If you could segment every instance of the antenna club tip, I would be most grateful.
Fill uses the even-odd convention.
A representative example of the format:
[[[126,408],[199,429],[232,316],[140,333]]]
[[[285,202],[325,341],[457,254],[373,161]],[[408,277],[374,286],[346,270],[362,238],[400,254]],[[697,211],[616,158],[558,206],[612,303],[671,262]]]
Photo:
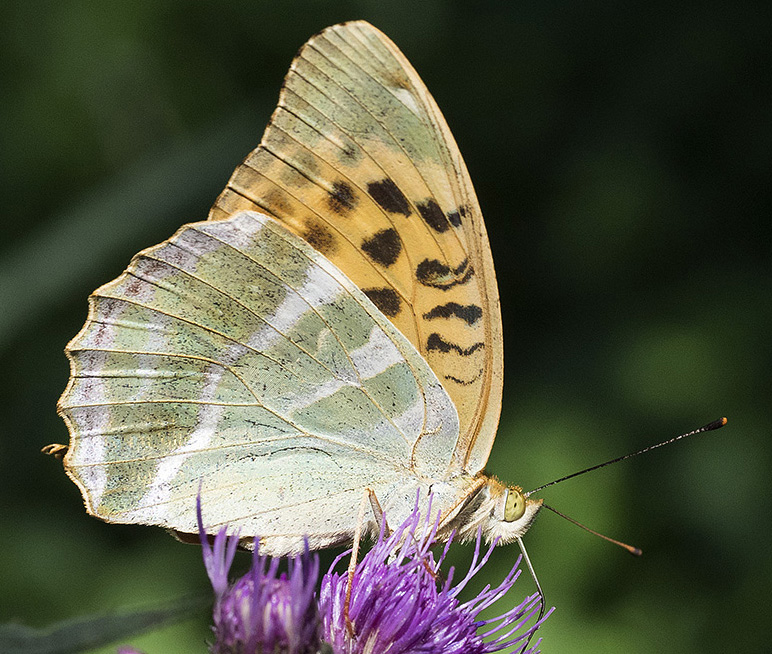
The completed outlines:
[[[643,553],[642,549],[635,547],[631,547],[629,551],[632,555],[641,557]]]
[[[722,417],[710,423],[703,428],[704,431],[710,431],[721,428],[726,425],[728,421],[726,417]]]

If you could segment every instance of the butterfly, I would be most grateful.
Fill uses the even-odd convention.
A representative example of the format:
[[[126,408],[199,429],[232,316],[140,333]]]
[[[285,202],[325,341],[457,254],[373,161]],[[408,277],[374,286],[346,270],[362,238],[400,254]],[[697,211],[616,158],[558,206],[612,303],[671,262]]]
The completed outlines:
[[[259,535],[261,552],[278,555],[300,551],[305,536],[313,549],[352,541],[363,495],[370,492],[391,523],[400,524],[419,502],[422,510],[440,511],[440,538],[455,529],[461,538],[472,538],[481,527],[487,538],[509,543],[528,530],[542,503],[484,473],[499,422],[503,377],[502,328],[494,265],[481,211],[463,159],[438,106],[407,59],[387,37],[366,21],[334,25],[308,40],[293,61],[261,143],[236,170],[205,221],[185,225],[169,239],[136,255],[122,275],[91,294],[87,323],[67,347],[72,376],[57,408],[71,432],[63,466],[82,492],[88,513],[110,522],[159,525],[182,535],[196,533],[196,497],[200,493],[208,527]],[[374,515],[365,519],[370,530],[379,527]]]

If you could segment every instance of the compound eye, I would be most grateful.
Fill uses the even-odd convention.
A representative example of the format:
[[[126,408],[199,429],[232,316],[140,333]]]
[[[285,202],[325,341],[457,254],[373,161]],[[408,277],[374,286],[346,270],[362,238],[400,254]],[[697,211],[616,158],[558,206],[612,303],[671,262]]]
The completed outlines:
[[[504,515],[504,521],[511,522],[518,520],[524,515],[526,502],[525,503],[525,498],[520,490],[512,487],[510,487],[507,494]]]

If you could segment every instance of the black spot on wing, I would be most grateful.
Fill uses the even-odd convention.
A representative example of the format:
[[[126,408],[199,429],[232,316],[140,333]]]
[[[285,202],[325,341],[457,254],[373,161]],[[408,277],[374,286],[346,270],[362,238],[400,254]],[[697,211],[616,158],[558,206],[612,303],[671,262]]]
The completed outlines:
[[[436,306],[430,311],[423,314],[424,319],[447,318],[456,317],[466,322],[467,324],[472,325],[478,321],[482,316],[482,309],[478,306],[473,304],[469,305],[461,305],[455,302],[450,302],[445,304]]]
[[[367,184],[367,191],[379,206],[387,212],[401,214],[407,217],[412,213],[407,199],[399,188],[392,179],[388,177],[378,181]]]
[[[425,259],[416,267],[416,277],[421,284],[442,290],[446,290],[455,286],[467,283],[474,273],[473,267],[469,265],[468,259],[466,259],[457,267],[452,269],[447,265],[436,259]]]
[[[285,193],[283,191],[273,190],[264,195],[261,205],[263,209],[278,217],[291,217],[293,214],[292,208]]]
[[[350,166],[352,166],[359,162],[362,157],[361,149],[355,148],[351,145],[347,145],[342,148],[339,154],[339,160]]]
[[[444,378],[460,385],[466,386],[470,385],[474,383],[480,378],[484,371],[481,367],[476,374],[472,377],[466,380],[458,378],[452,375],[444,375]]]
[[[427,341],[427,351],[439,351],[443,353],[447,353],[454,351],[463,356],[469,356],[479,349],[484,348],[484,342],[479,342],[475,343],[467,348],[463,348],[456,344],[447,341],[442,338],[442,336],[436,333],[429,334]]]
[[[383,314],[391,318],[395,317],[401,310],[401,300],[398,294],[393,288],[386,287],[384,288],[362,289],[364,293]]]
[[[443,233],[449,229],[450,225],[447,218],[437,203],[433,198],[429,198],[424,203],[420,203],[416,205],[419,213],[425,222],[430,228],[439,233]]]
[[[319,166],[319,160],[314,154],[302,150],[294,154],[292,162],[284,161],[289,165],[284,171],[297,171],[301,176],[295,175],[287,180],[287,182],[294,182],[296,185],[301,177],[306,182],[319,177],[321,173]]]
[[[336,213],[342,214],[354,208],[355,204],[355,195],[351,186],[345,181],[340,180],[333,183],[331,192],[329,190],[328,202],[330,209]]]
[[[301,236],[313,247],[320,252],[326,255],[332,254],[336,250],[337,246],[336,239],[332,231],[322,222],[312,217],[305,219]]]
[[[401,240],[397,232],[394,228],[388,228],[378,232],[371,237],[363,241],[361,246],[363,251],[374,261],[379,264],[386,267],[390,266],[396,262],[401,252],[402,248]]]
[[[468,211],[466,205],[459,205],[456,210],[450,212],[447,216],[450,223],[455,227],[461,227],[462,223],[462,218],[466,218],[468,215]]]

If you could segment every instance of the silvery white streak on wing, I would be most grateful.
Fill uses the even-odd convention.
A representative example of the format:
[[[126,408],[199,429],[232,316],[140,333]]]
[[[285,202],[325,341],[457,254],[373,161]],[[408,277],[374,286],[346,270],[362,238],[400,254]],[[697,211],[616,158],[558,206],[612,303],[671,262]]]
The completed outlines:
[[[351,366],[348,358],[348,354],[341,348],[343,354],[343,358],[336,357],[332,364],[332,372],[337,378],[342,379],[349,384],[358,384],[358,379],[354,370]],[[330,329],[321,329],[318,334],[315,345],[317,352],[323,350],[326,344],[325,341],[330,340],[334,341],[336,337]]]
[[[172,489],[171,482],[192,452],[205,448],[209,444],[217,430],[217,426],[225,407],[219,406],[209,406],[202,409],[200,421],[188,438],[186,443],[161,459],[156,469],[155,478],[140,502],[136,511],[127,512],[127,516],[133,513],[142,514],[142,519],[150,518],[161,521],[166,517],[166,505],[170,498]]]
[[[332,304],[342,296],[339,285],[325,273],[309,275],[303,286],[296,291],[288,287],[285,297],[281,303],[271,315],[264,318],[267,324],[249,337],[247,344],[259,351],[267,350],[295,327],[305,314],[324,304]],[[314,267],[309,267],[309,271],[314,272],[319,270]]]
[[[374,325],[366,343],[350,353],[350,358],[361,379],[369,379],[378,375],[394,365],[405,361],[404,357],[384,331],[378,325]]]
[[[154,480],[140,502],[138,511],[144,513],[149,509],[151,518],[162,521],[166,515],[166,507],[172,492],[172,482],[191,452],[205,448],[211,442],[226,407],[221,405],[211,405],[206,403],[215,399],[217,389],[229,366],[239,360],[247,350],[242,344],[232,344],[222,356],[219,363],[212,364],[204,375],[206,382],[201,389],[199,411],[197,424],[184,443],[159,461]],[[143,515],[143,519],[150,516]]]
[[[423,403],[419,394],[415,402],[399,415],[391,420],[401,432],[412,438],[421,433],[425,418],[425,408]]]
[[[169,371],[162,371],[154,370],[158,365],[157,357],[147,353],[163,352],[168,336],[167,330],[164,328],[172,321],[170,317],[157,312],[154,317],[156,323],[153,329],[148,328],[145,332],[147,339],[143,346],[145,353],[138,354],[137,367],[137,372],[143,381],[137,385],[134,400],[140,401],[151,395],[152,388],[158,377],[167,376],[171,378],[177,377],[177,373],[169,373]]]
[[[107,483],[107,471],[105,463],[106,451],[106,440],[104,436],[109,427],[110,419],[109,407],[104,406],[74,409],[72,414],[83,412],[88,413],[89,419],[79,418],[76,422],[88,426],[82,431],[93,434],[97,437],[81,439],[78,444],[78,458],[89,463],[81,467],[76,461],[73,465],[78,468],[78,474],[89,491],[90,504],[97,511]]]
[[[195,271],[197,263],[203,255],[208,254],[221,248],[222,244],[207,234],[193,228],[184,228],[173,237],[173,238],[155,251],[153,256],[177,268],[188,271]]]
[[[259,351],[265,351],[286,335],[299,321],[304,315],[320,305],[322,300],[332,303],[336,297],[326,291],[330,290],[322,283],[309,279],[302,288],[296,292],[288,288],[286,296],[272,315],[263,318],[268,324],[255,332],[249,337],[247,344]]]
[[[267,322],[278,332],[277,336],[283,335],[290,331],[304,315],[312,310],[304,296],[300,292],[296,293],[289,289],[284,299],[273,314],[266,318]]]
[[[267,217],[258,213],[244,211],[234,215],[227,220],[202,223],[197,224],[194,229],[202,233],[213,236],[218,241],[223,241],[240,251],[251,249],[254,245],[257,236],[265,227]]]
[[[249,345],[269,347],[281,336],[275,332],[285,334],[295,326],[299,320],[307,311],[325,304],[332,304],[342,294],[339,284],[327,274],[318,274],[318,269],[314,261],[308,261],[306,282],[299,289],[292,289],[281,277],[281,271],[272,271],[266,267],[267,272],[274,276],[285,286],[287,293],[284,299],[271,315],[261,317],[275,329],[260,330],[251,337]],[[258,213],[243,211],[224,221],[214,221],[197,225],[195,229],[224,242],[248,256],[248,251],[254,248],[257,234],[267,227],[275,236],[286,240],[287,232],[282,226],[277,227],[274,219]],[[265,267],[265,263],[255,262],[256,266]]]
[[[459,434],[459,421],[457,411],[444,389],[437,381],[424,387],[424,422],[421,432],[421,436],[415,444],[413,459],[416,471],[422,474],[437,478],[444,478],[445,475],[458,473],[461,469],[454,467],[454,456],[457,446]]]
[[[457,411],[452,402],[448,402],[446,393],[443,387],[439,383],[431,385],[424,389],[426,416],[426,422],[423,432],[428,433],[439,429],[444,433],[458,435],[459,429],[459,421]]]
[[[257,352],[264,352],[269,349],[283,337],[282,333],[276,328],[270,324],[266,324],[251,334],[245,343]],[[285,305],[288,298],[281,304]]]
[[[149,510],[149,514],[154,519],[162,521],[166,514],[166,504],[170,498],[172,487],[171,483],[188,457],[190,453],[204,448],[211,442],[226,406],[201,404],[197,424],[184,443],[159,461],[153,481],[138,505],[138,511],[144,514]],[[207,374],[208,380],[202,390],[200,399],[204,402],[212,400],[226,368],[213,365]]]
[[[306,280],[302,286],[296,290],[287,287],[287,295],[273,314],[264,319],[275,329],[284,334],[291,330],[307,311],[339,301],[346,293],[338,277],[346,277],[336,266],[317,252],[314,259],[309,260]],[[361,379],[366,379],[378,374],[404,358],[381,328],[375,326],[370,335],[368,344],[359,348],[362,365],[354,364],[355,369],[361,367],[365,372],[357,370]],[[277,235],[286,240],[288,232],[272,218],[252,212],[243,212],[226,221],[241,229],[245,227],[253,228],[256,223],[269,229]],[[259,350],[268,348],[278,340],[279,335],[269,328],[263,328],[250,337],[249,344]],[[379,358],[380,363],[366,361],[370,356]],[[240,247],[250,247],[251,243],[242,240]],[[335,371],[344,375],[345,371]],[[355,382],[350,377],[348,382]],[[252,233],[259,231],[253,229]],[[223,223],[212,223],[218,225]]]
[[[420,118],[424,118],[425,114],[419,105],[413,92],[407,89],[390,87],[390,91],[413,113]]]
[[[232,247],[239,251],[246,252],[255,247],[255,242],[266,223],[271,223],[272,219],[256,213],[245,212],[227,221],[209,223],[186,229],[176,235],[175,240],[183,244],[181,248],[166,246],[158,250],[158,258],[178,265],[187,270],[195,270],[197,259],[195,253],[205,254],[223,247]],[[309,262],[306,282],[297,292],[284,285],[287,293],[281,304],[268,316],[260,316],[267,324],[255,331],[245,342],[257,351],[266,351],[291,330],[307,312],[324,303],[332,303],[340,296],[339,287],[326,273],[317,274],[313,262]],[[342,376],[351,381],[356,377],[345,369]]]
[[[78,434],[95,434],[96,437],[79,439],[76,452],[78,459],[72,464],[78,467],[78,473],[84,484],[89,490],[88,496],[93,510],[97,510],[105,490],[107,479],[107,470],[105,465],[106,449],[106,440],[103,435],[110,428],[110,406],[101,405],[70,409],[74,424],[79,425]],[[86,404],[105,401],[108,396],[103,379],[98,377],[78,380],[78,394],[70,393],[68,404]],[[78,359],[84,370],[98,373],[100,369],[104,368],[108,353],[97,351],[86,351],[78,354]],[[112,336],[102,335],[101,340],[106,345],[112,342]],[[80,468],[77,461],[84,461],[88,464]]]
[[[286,411],[291,414],[299,410],[309,407],[318,401],[333,395],[344,386],[352,386],[357,385],[336,378],[319,385],[315,388],[313,393],[307,395],[295,394],[290,398],[286,398],[282,405],[282,411]]]

